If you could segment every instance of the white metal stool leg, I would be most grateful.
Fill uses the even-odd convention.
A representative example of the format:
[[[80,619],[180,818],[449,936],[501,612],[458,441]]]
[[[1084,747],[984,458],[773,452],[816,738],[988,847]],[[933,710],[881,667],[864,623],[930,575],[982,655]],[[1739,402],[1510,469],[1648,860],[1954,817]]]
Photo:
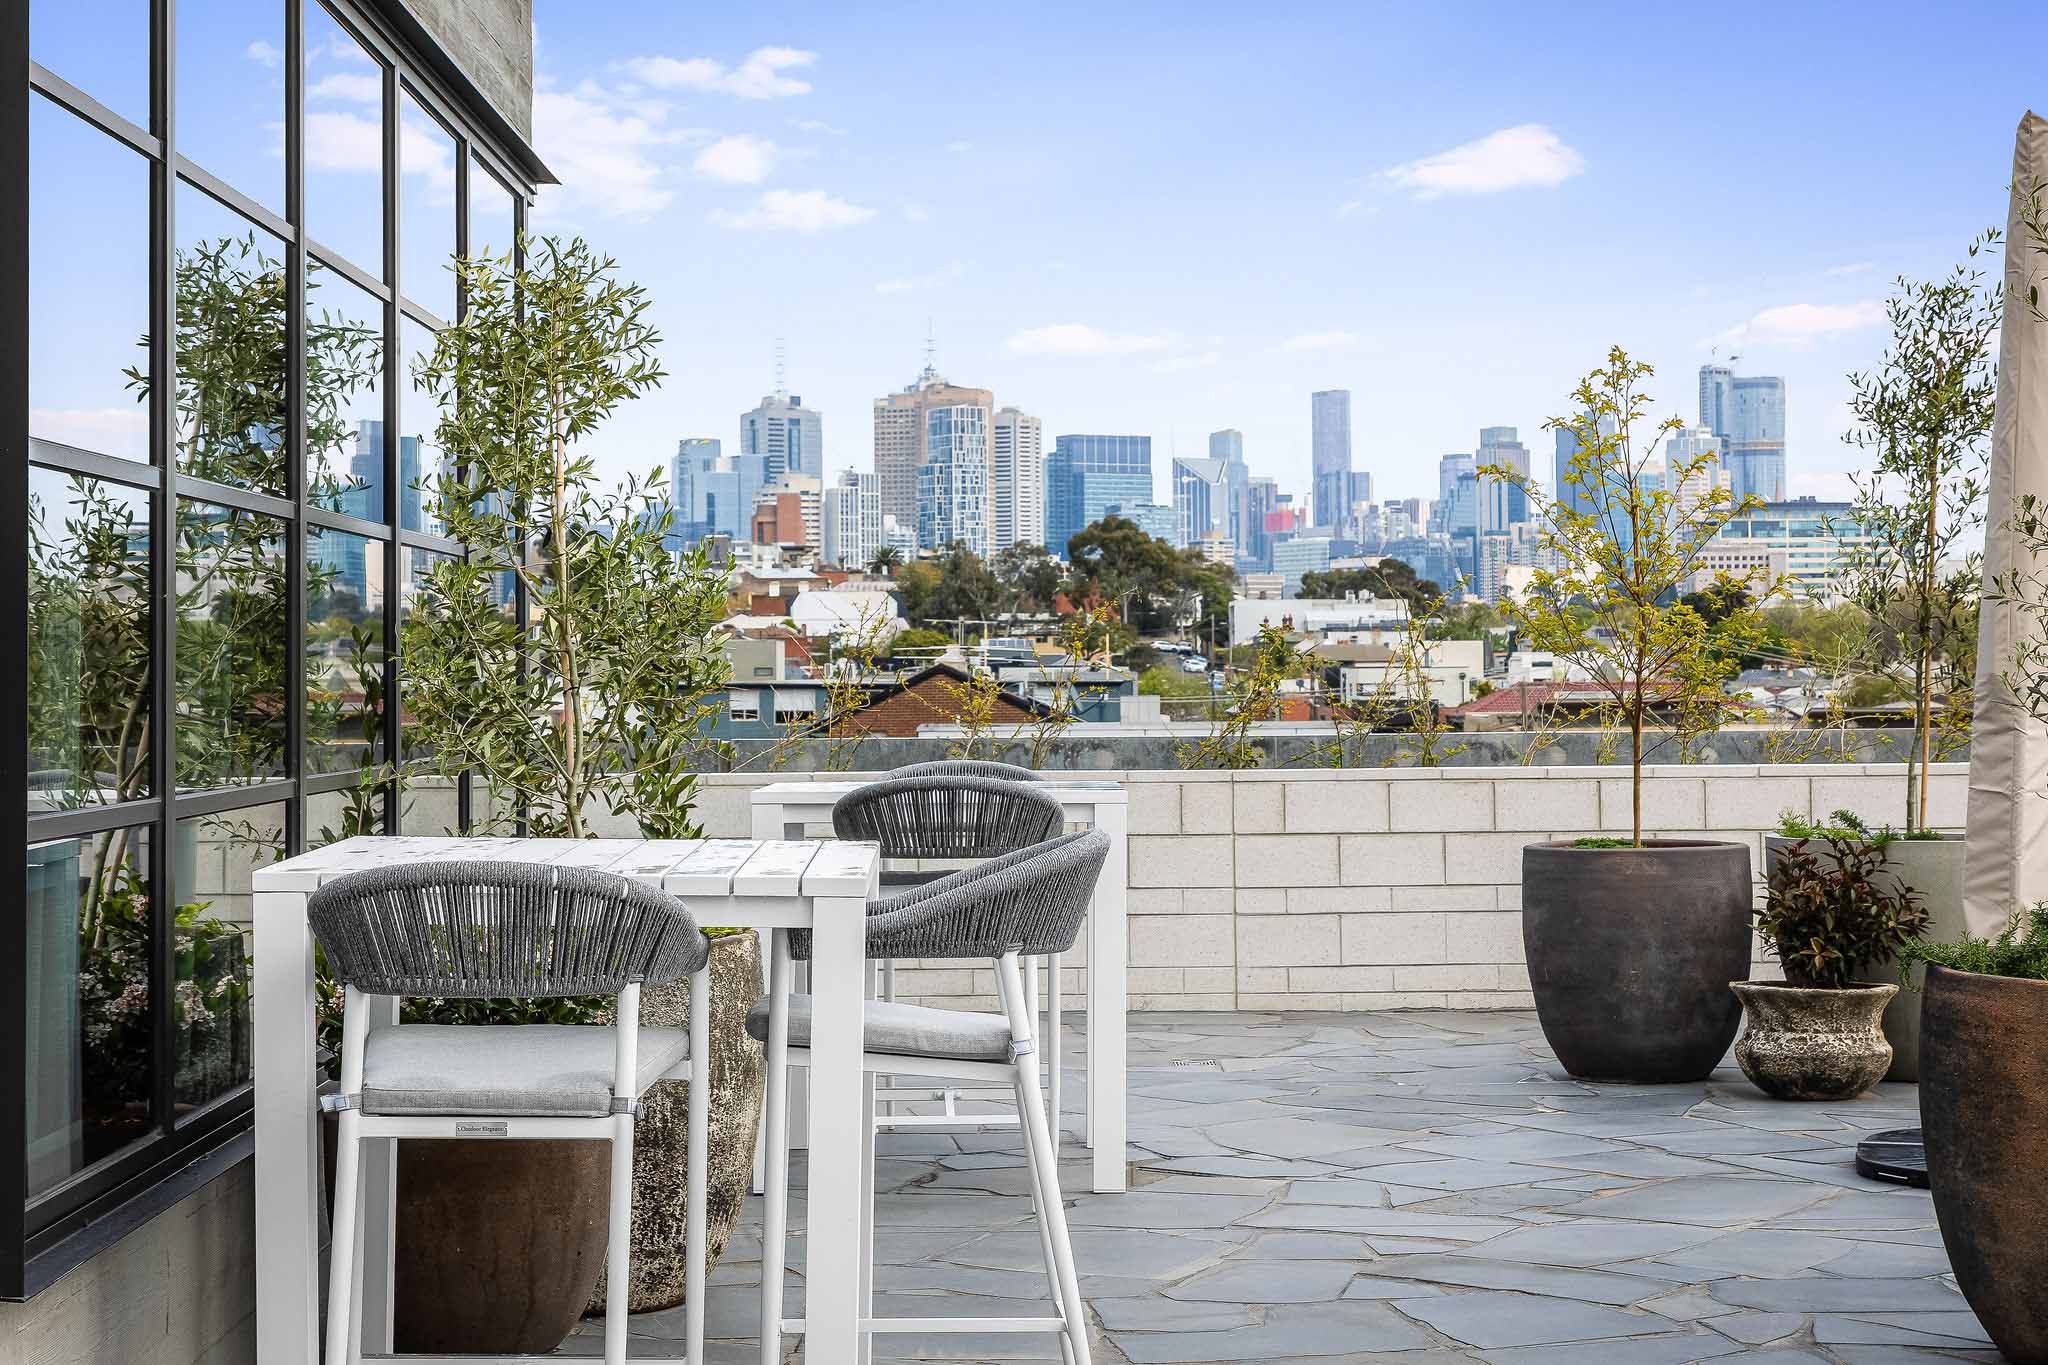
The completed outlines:
[[[1061,955],[1055,954],[1047,958],[1048,973],[1046,1022],[1040,1036],[1043,1040],[1048,1081],[1048,1109],[1054,1158],[1057,1163],[1062,1143],[1062,1074],[1063,990],[1061,978]]]
[[[355,1277],[358,1267],[356,1248],[360,1219],[359,1174],[361,1139],[358,1135],[359,1117],[354,1110],[344,1110],[339,1118],[330,1255],[329,1296],[324,1359],[327,1365],[352,1365],[357,1355],[352,1329],[359,1321],[355,1313]]]
[[[1029,1163],[1052,1253],[1058,1285],[1061,1315],[1066,1327],[1064,1339],[1075,1365],[1091,1365],[1085,1310],[1079,1291],[1058,1177],[1058,1169],[1046,1125],[1038,1078],[1030,1015],[1023,1010],[1023,990],[1015,954],[1002,957],[997,966],[1004,979],[1004,996],[1012,1034],[1022,1048],[1014,1060],[1021,1127],[1025,1133]]]
[[[789,1087],[787,1003],[791,976],[786,929],[772,930],[773,943],[768,996],[770,1005],[767,1051],[766,1105],[763,1128],[766,1140],[760,1329],[761,1365],[780,1365],[782,1307],[787,1228]]]
[[[876,1245],[875,1201],[877,1180],[876,1161],[876,1125],[871,1121],[861,1125],[861,1161],[862,1179],[860,1257],[858,1294],[863,1318],[872,1318]],[[872,1116],[875,1107],[876,1072],[865,1072],[862,1089],[863,1113]],[[857,1365],[867,1365],[873,1358],[873,1335],[863,1332],[859,1339]]]

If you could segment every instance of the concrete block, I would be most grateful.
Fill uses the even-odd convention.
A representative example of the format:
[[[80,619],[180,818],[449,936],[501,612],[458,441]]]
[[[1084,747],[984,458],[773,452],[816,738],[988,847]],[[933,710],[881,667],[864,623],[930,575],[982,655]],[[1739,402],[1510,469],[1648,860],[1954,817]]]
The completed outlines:
[[[1236,997],[1230,993],[1204,994],[1181,993],[1157,995],[1133,995],[1129,997],[1129,1008],[1134,1012],[1228,1011],[1236,1008]]]
[[[1288,969],[1288,989],[1295,991],[1339,991],[1348,992],[1385,991],[1393,988],[1393,968],[1384,966],[1338,966],[1334,967],[1294,967]]]
[[[1228,966],[1233,962],[1232,920],[1221,916],[1149,916],[1129,920],[1130,965],[1151,967]]]
[[[1288,968],[1281,966],[1253,967],[1240,966],[1235,969],[1234,988],[1239,991],[1262,993],[1284,992],[1288,987]]]
[[[1928,825],[1934,828],[1959,830],[1965,825],[1968,791],[1967,774],[1948,774],[1940,770],[1943,765],[1938,765],[1929,779]]]
[[[1151,888],[1129,887],[1126,892],[1126,915],[1132,918],[1144,915],[1175,915],[1183,913],[1185,892],[1177,888]],[[1079,941],[1085,942],[1085,933]]]
[[[1233,870],[1232,840],[1226,835],[1209,836],[1130,836],[1130,885],[1134,887],[1211,887],[1232,885]]]
[[[1495,829],[1539,834],[1570,827],[1597,827],[1599,819],[1598,785],[1592,780],[1560,780],[1537,777],[1503,779],[1495,787]]]
[[[1338,884],[1339,862],[1338,842],[1340,835],[1274,834],[1270,835],[1239,835],[1236,839],[1236,881],[1242,886],[1313,886]],[[1278,785],[1266,788],[1277,793]]]
[[[1497,968],[1490,964],[1462,964],[1458,965],[1397,965],[1393,967],[1394,989],[1401,991],[1435,990],[1488,991],[1497,989],[1499,981]]]
[[[1338,1011],[1344,1009],[1343,997],[1338,993],[1268,994],[1252,994],[1240,993],[1237,998],[1237,1008],[1247,1010],[1302,1011]]]
[[[1390,785],[1389,829],[1395,832],[1434,832],[1494,830],[1494,783],[1485,781],[1400,782]]]
[[[1446,916],[1439,913],[1384,913],[1341,916],[1343,965],[1375,965],[1436,964],[1446,962]],[[1303,959],[1298,965],[1314,965]]]
[[[1447,960],[1457,963],[1523,963],[1525,959],[1520,914],[1479,913],[1447,916],[1445,922]]]
[[[1340,871],[1343,885],[1384,886],[1442,884],[1445,876],[1443,835],[1430,833],[1341,835],[1340,839]]]
[[[1329,832],[1380,832],[1388,830],[1389,810],[1388,784],[1381,782],[1351,781],[1338,784],[1322,780],[1290,781],[1283,786],[1285,828],[1290,832],[1308,833]]]
[[[1236,988],[1234,967],[1190,967],[1183,970],[1183,990],[1198,993],[1234,992]],[[1262,969],[1276,971],[1282,969]]]
[[[1815,775],[1812,784],[1812,814],[1815,819],[1826,819],[1834,810],[1846,808],[1859,814],[1874,827],[1889,823],[1896,826],[1904,824],[1907,795],[1903,763],[1883,775]]]
[[[1345,995],[1343,1008],[1352,1011],[1367,1011],[1409,1009],[1441,1009],[1446,1007],[1447,998],[1444,992],[1410,991],[1386,991],[1388,992],[1350,993]]]
[[[1185,834],[1228,834],[1232,828],[1232,784],[1226,781],[1191,781],[1181,786],[1181,829]]]
[[[1340,961],[1340,917],[1332,915],[1312,916],[1240,917],[1236,919],[1236,961],[1247,966],[1270,966],[1337,965]]]
[[[1462,886],[1390,887],[1391,909],[1397,912],[1422,911],[1457,913],[1492,912],[1498,910],[1497,889],[1490,885],[1466,885]]]
[[[1804,817],[1810,815],[1811,783],[1806,777],[1739,777],[1717,774],[1705,779],[1706,825],[1713,829],[1769,830],[1775,827],[1782,812],[1792,810]]]
[[[1366,913],[1381,912],[1390,908],[1390,888],[1383,887],[1290,888],[1286,893],[1286,912],[1292,914],[1329,913]]]
[[[1188,915],[1226,915],[1234,913],[1236,908],[1236,894],[1231,887],[1186,888],[1182,893],[1183,901],[1180,913]]]
[[[1128,830],[1129,834],[1164,835],[1181,833],[1181,785],[1176,783],[1136,783],[1127,785],[1128,802]]]
[[[1475,883],[1498,884],[1519,882],[1522,874],[1523,849],[1538,838],[1526,832],[1508,833],[1452,833],[1445,836],[1446,881],[1463,884]]]
[[[1643,785],[1643,818],[1645,831],[1691,831],[1705,828],[1704,781],[1700,778],[1646,778]],[[1625,777],[1601,779],[1601,827],[1607,831],[1629,830],[1632,819],[1632,794],[1630,778]]]
[[[1233,805],[1233,832],[1241,835],[1251,833],[1279,833],[1285,828],[1283,810],[1283,784],[1271,782],[1233,782],[1231,786]]]
[[[1533,994],[1526,991],[1499,990],[1488,992],[1447,992],[1445,996],[1445,1008],[1457,1010],[1522,1010],[1534,1008]]]
[[[1287,892],[1278,888],[1263,888],[1239,887],[1234,890],[1234,913],[1241,916],[1252,915],[1280,915],[1288,912]]]

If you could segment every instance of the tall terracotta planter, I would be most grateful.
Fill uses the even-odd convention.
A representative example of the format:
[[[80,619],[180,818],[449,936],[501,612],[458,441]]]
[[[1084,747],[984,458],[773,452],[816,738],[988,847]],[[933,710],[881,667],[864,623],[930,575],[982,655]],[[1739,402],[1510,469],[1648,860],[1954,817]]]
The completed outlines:
[[[2048,982],[1976,974],[1935,967],[1928,970],[1922,1012],[1921,1111],[1930,1181],[1939,1227],[1958,1285],[1988,1334],[2011,1365],[2048,1365],[2048,1141]]]
[[[1750,957],[1752,880],[1748,844],[1684,840],[1649,840],[1643,847],[1578,848],[1567,842],[1536,844],[1524,848],[1522,903],[1524,942],[1537,1012],[1547,1041],[1569,1074],[1589,1080],[1650,1084],[1697,1081],[1714,1071],[1736,1036],[1742,1011],[1728,984],[1747,977]]]
[[[1893,878],[1896,886],[1914,892],[1931,918],[1921,937],[1933,943],[1959,942],[1967,928],[1963,910],[1962,882],[1967,843],[1960,835],[1931,840],[1893,840],[1884,847],[1885,873]],[[1893,1060],[1883,1079],[1896,1082],[1915,1082],[1920,1076],[1922,986],[1925,968],[1915,965],[1908,989],[1901,990],[1885,1008],[1881,1029],[1893,1051]],[[1888,958],[1867,967],[1862,978],[1874,983],[1899,983],[1897,960]],[[1783,850],[1800,841],[1773,835],[1765,840],[1766,876],[1774,869]],[[1810,840],[1814,854],[1827,859],[1831,852],[1825,839]]]
[[[725,1251],[749,1190],[766,1064],[762,1047],[745,1032],[745,1015],[763,992],[760,944],[755,932],[713,937],[710,965],[710,1100],[708,1122],[707,1274]],[[631,1312],[639,1313],[676,1307],[685,1300],[686,1259],[688,1094],[686,1081],[659,1082],[646,1093],[635,1129]],[[641,1019],[644,1025],[688,1028],[689,982],[643,990]],[[587,1311],[603,1310],[607,1289],[601,1268]]]

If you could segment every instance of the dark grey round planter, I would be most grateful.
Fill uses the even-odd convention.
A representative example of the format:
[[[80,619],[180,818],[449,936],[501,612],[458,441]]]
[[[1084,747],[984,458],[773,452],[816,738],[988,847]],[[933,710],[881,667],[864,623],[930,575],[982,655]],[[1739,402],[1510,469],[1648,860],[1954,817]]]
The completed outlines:
[[[1752,888],[1749,845],[1713,841],[1650,840],[1642,847],[1582,849],[1563,842],[1530,845],[1524,849],[1522,903],[1524,943],[1539,1020],[1550,1045],[1569,1074],[1587,1080],[1648,1084],[1703,1080],[1720,1063],[1734,1039],[1742,1011],[1728,984],[1749,976]]]
[[[1930,1185],[1940,1230],[1959,1288],[1991,1339],[2012,1365],[2048,1365],[2048,1155],[2048,983],[1933,968],[1927,974],[1922,1013],[1920,1102]]]

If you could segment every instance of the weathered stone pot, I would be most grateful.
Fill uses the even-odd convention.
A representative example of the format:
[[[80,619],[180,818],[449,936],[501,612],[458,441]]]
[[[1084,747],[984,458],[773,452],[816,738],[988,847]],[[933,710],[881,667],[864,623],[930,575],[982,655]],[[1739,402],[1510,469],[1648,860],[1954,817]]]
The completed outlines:
[[[763,992],[759,938],[750,932],[713,937],[710,967],[710,1099],[708,1124],[707,1275],[726,1249],[749,1188],[766,1071],[762,1046],[747,1036],[744,1017]],[[688,1106],[687,1081],[659,1082],[645,1094],[635,1130],[631,1313],[673,1308],[685,1300]],[[689,982],[643,990],[641,1016],[644,1025],[688,1028]],[[601,1269],[587,1309],[594,1314],[604,1309],[607,1289]]]
[[[1576,849],[1568,842],[1536,844],[1524,848],[1522,906],[1524,943],[1539,1020],[1550,1045],[1570,1075],[1590,1080],[1647,1084],[1688,1082],[1705,1078],[1722,1060],[1737,1031],[1741,1011],[1727,984],[1748,974],[1752,890],[1749,845],[1714,841],[1652,840],[1641,847]]]
[[[1740,980],[1729,984],[1746,1011],[1746,1028],[1733,1051],[1749,1081],[1774,1099],[1798,1101],[1837,1101],[1855,1098],[1883,1078],[1893,1055],[1880,1027],[1881,1014],[1900,988],[1887,984],[1834,989]]]
[[[1960,941],[1967,929],[1963,911],[1963,875],[1967,845],[1962,836],[1946,835],[1936,840],[1893,840],[1885,846],[1885,869],[1896,885],[1913,891],[1929,914],[1929,924],[1921,936],[1930,942],[1951,943]],[[1883,1079],[1896,1082],[1917,1082],[1920,1071],[1920,1021],[1924,968],[1916,964],[1912,971],[1911,988],[1898,993],[1885,1008],[1882,1030],[1893,1051],[1893,1060]],[[1874,983],[1898,982],[1899,970],[1896,959],[1886,958],[1865,968],[1864,978]],[[1766,877],[1773,870],[1784,849],[1800,841],[1782,836],[1769,836],[1765,842]],[[1812,840],[1815,853],[1825,858],[1831,853],[1826,840]]]
[[[2012,1365],[2048,1365],[2048,1132],[2048,982],[1966,973],[1935,967],[1928,971],[1922,1009],[1922,1074],[1920,1104],[1933,1200],[1942,1236],[1958,1285],[1988,1335]]]

